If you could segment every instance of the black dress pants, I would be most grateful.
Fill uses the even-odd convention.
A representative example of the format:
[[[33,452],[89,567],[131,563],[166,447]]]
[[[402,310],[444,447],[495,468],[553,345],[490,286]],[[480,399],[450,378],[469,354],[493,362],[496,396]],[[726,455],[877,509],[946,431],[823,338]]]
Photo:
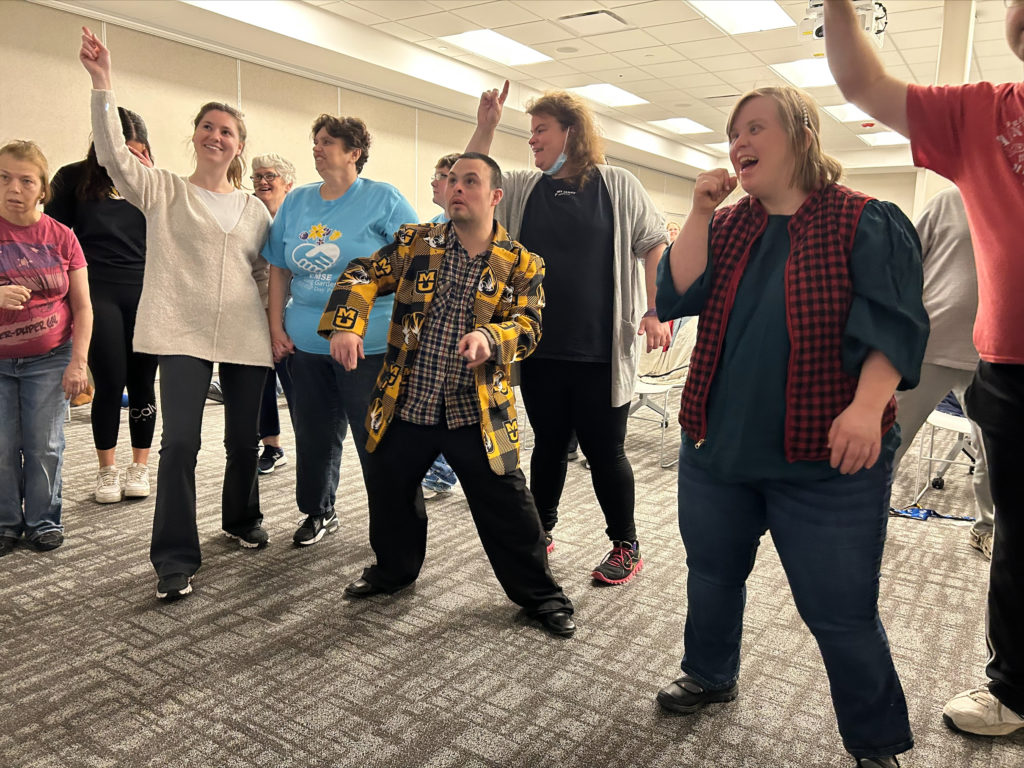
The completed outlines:
[[[196,517],[196,464],[201,443],[202,417],[213,369],[213,362],[187,356],[159,356],[160,392],[163,423],[151,552],[151,560],[159,577],[179,573],[191,575],[200,567],[201,559]],[[258,417],[262,392],[269,370],[265,367],[220,363],[219,372],[224,401],[226,462],[222,493],[222,529],[237,536],[262,523],[257,483]]]
[[[1021,492],[1020,476],[1024,458],[1024,365],[996,364],[981,361],[966,395],[968,411],[981,428],[989,467],[989,478],[995,510],[994,536],[987,607],[987,639],[991,658],[986,668],[991,692],[1006,706],[1024,717],[1024,497]]]
[[[634,474],[624,450],[629,404],[611,407],[611,364],[530,358],[523,362],[521,368],[521,391],[535,439],[530,466],[530,485],[545,531],[553,531],[558,519],[559,504],[566,477],[568,448],[573,430],[591,469],[591,481],[606,522],[606,533],[611,540],[633,541],[637,539],[634,514],[635,498]]]
[[[364,469],[370,512],[370,542],[378,561],[364,571],[363,578],[379,588],[394,589],[416,581],[425,558],[428,525],[421,485],[422,477],[439,453],[443,453],[460,479],[479,535],[493,569],[508,598],[534,616],[559,611],[573,612],[572,604],[555,581],[548,566],[545,541],[537,511],[520,469],[506,475],[496,475],[491,469],[484,450],[480,429],[477,424],[451,430],[443,426],[419,426],[395,417],[375,451],[366,455]]]

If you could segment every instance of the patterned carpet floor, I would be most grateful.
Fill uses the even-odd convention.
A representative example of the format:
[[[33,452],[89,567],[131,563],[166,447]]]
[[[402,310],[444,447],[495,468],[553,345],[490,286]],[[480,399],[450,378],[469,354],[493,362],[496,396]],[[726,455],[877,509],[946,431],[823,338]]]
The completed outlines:
[[[219,534],[223,408],[208,403],[198,473],[198,503],[204,560],[191,598],[169,606],[156,600],[148,550],[154,498],[102,506],[91,500],[96,469],[87,407],[74,409],[68,428],[64,484],[66,545],[44,555],[22,548],[0,561],[0,762],[2,768],[341,766],[354,768],[591,766],[833,768],[853,765],[841,747],[818,650],[796,611],[770,537],[766,537],[749,584],[740,698],[689,717],[665,716],[653,701],[656,690],[677,675],[686,602],[684,552],[675,521],[675,470],[659,468],[659,424],[632,417],[627,447],[637,480],[637,518],[647,566],[625,587],[596,588],[588,575],[608,547],[587,471],[578,463],[571,464],[551,568],[576,605],[579,630],[572,640],[550,638],[503,596],[480,546],[460,492],[427,501],[431,523],[427,564],[415,587],[392,597],[350,603],[341,591],[373,559],[367,540],[366,500],[351,443],[347,441],[339,490],[341,530],[311,548],[295,549],[294,463],[290,427],[282,437],[291,462],[259,480],[271,545],[262,551],[243,550]],[[987,562],[967,544],[966,524],[891,518],[881,591],[882,612],[907,697],[917,745],[902,764],[918,768],[1018,768],[1024,764],[1024,733],[1000,740],[965,736],[946,730],[939,714],[948,696],[980,682],[986,655],[983,634]],[[970,513],[970,489],[965,470],[949,471],[945,490],[930,492],[924,503],[947,512]],[[894,504],[912,500],[915,462],[908,459],[895,484]],[[668,453],[678,447],[678,432],[670,426]]]

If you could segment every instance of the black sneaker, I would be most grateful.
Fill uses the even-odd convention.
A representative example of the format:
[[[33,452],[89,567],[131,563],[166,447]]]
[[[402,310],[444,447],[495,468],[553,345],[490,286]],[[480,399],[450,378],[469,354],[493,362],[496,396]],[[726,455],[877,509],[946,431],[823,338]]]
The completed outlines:
[[[19,539],[11,536],[0,536],[0,557],[13,553]]]
[[[287,459],[283,450],[279,447],[265,445],[259,458],[257,467],[260,474],[268,474],[273,472],[277,466],[287,463]]]
[[[240,544],[243,548],[253,548],[253,549],[265,547],[269,541],[269,537],[266,531],[262,526],[256,525],[241,534],[234,534],[224,530],[225,536],[238,540]]]
[[[626,584],[643,568],[643,562],[638,542],[620,541],[612,541],[613,547],[596,568],[592,572],[593,579],[606,584],[615,585]]]
[[[684,675],[659,691],[657,695],[657,701],[662,708],[676,713],[687,714],[693,713],[710,703],[726,702],[734,700],[738,694],[738,683],[727,689],[717,690],[707,690],[690,676]]]
[[[899,768],[899,762],[895,756],[881,756],[883,757],[859,758],[856,764],[857,768]]]
[[[306,546],[314,544],[321,540],[326,533],[336,532],[339,528],[339,522],[335,511],[331,511],[329,514],[320,516],[308,515],[293,535],[293,542],[299,546]]]
[[[57,530],[51,530],[43,533],[28,542],[30,545],[40,552],[53,550],[59,548],[64,542],[64,538],[61,532]]]
[[[545,537],[546,551],[549,555],[554,551],[555,547],[553,539],[553,535],[549,532],[545,532]]]
[[[158,580],[156,595],[158,599],[170,601],[181,599],[192,592],[192,577],[181,573],[160,577]]]

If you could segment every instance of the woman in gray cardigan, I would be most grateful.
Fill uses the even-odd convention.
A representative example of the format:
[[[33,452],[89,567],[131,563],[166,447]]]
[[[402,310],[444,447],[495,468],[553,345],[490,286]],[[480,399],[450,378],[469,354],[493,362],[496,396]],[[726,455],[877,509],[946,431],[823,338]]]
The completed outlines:
[[[558,519],[558,506],[565,479],[569,441],[573,429],[592,468],[591,477],[612,547],[592,572],[594,580],[607,584],[628,583],[643,565],[634,520],[634,476],[623,447],[632,393],[640,335],[645,337],[647,351],[670,342],[669,325],[658,322],[654,308],[658,262],[667,240],[663,219],[636,177],[626,170],[606,165],[592,112],[578,96],[562,91],[551,91],[525,106],[532,119],[530,145],[538,171],[514,171],[503,174],[504,196],[495,214],[512,237],[545,260],[543,335],[533,355],[522,364],[521,390],[536,441],[531,460],[531,486],[548,540],[548,552],[554,550],[552,531]],[[502,94],[492,90],[481,95],[477,128],[466,150],[488,152],[509,89],[506,81]],[[637,259],[644,263],[644,281],[638,275]]]
[[[264,203],[240,190],[246,133],[241,114],[227,104],[204,104],[194,122],[195,171],[187,178],[154,168],[124,143],[111,84],[110,52],[94,34],[84,27],[80,59],[92,78],[92,124],[97,155],[123,197],[145,213],[147,224],[147,262],[136,322],[134,349],[158,356],[163,424],[151,558],[158,575],[157,598],[174,600],[192,592],[191,580],[201,562],[196,516],[195,467],[200,444],[203,409],[214,363],[218,363],[224,396],[226,464],[222,497],[222,528],[246,548],[261,548],[269,540],[262,526],[257,483],[257,423],[261,394],[272,360],[266,309],[267,264],[259,255],[271,221]]]

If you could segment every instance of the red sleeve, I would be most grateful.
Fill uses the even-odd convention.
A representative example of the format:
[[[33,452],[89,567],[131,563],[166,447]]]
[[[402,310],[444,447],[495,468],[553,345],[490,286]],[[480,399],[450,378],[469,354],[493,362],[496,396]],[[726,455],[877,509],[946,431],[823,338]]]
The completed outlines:
[[[954,179],[959,175],[961,154],[957,149],[962,139],[965,105],[969,100],[969,86],[924,86],[909,84],[907,92],[907,112],[913,158],[915,165],[932,170],[950,179]]]

